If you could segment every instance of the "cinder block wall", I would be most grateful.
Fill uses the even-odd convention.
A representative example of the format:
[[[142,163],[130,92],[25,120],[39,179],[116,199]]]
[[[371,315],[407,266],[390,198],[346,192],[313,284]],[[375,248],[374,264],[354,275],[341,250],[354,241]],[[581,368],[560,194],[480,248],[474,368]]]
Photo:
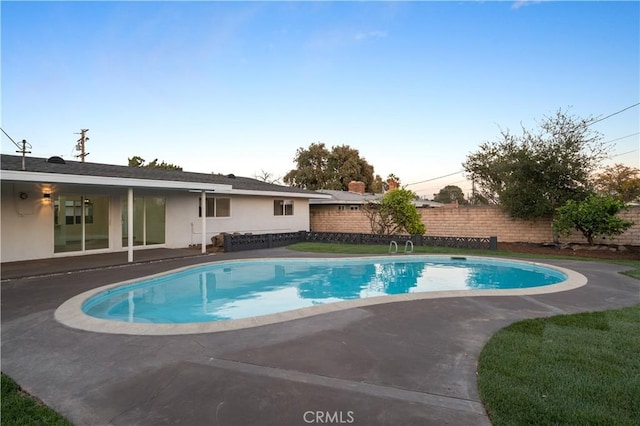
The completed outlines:
[[[551,220],[526,221],[513,219],[496,206],[468,206],[470,207],[418,209],[427,228],[426,235],[433,236],[449,236],[476,237],[497,236],[499,242],[518,242],[541,243],[553,241]],[[310,206],[310,230],[318,232],[348,232],[371,233],[370,222],[361,210],[338,210],[336,206]],[[620,236],[612,239],[603,239],[595,242],[607,244],[640,245],[640,207],[634,207],[620,213],[620,217],[635,222],[635,225]],[[577,231],[567,238],[561,238],[561,242],[574,243],[586,243],[586,239]]]
[[[339,211],[336,206],[310,206],[310,230],[317,232],[343,232],[366,233],[371,233],[371,226],[369,220],[362,210],[349,210],[348,205],[346,210]]]
[[[543,242],[552,240],[551,222],[546,220],[536,221],[525,221],[512,219],[498,208],[485,206],[475,206],[471,207],[420,209],[423,222],[427,228],[427,234],[437,236],[471,236],[475,237],[488,236],[497,236],[499,242]]]

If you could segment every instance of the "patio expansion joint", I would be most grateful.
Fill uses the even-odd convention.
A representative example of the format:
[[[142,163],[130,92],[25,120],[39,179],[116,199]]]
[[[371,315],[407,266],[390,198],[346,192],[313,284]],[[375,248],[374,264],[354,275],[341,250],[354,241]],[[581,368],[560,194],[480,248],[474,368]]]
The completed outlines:
[[[143,260],[126,263],[119,263],[107,265],[93,266],[82,268],[64,270],[30,275],[18,276],[11,276],[7,278],[0,278],[0,283],[22,280],[53,277],[105,270],[126,268],[128,267],[166,262],[184,259],[189,259],[210,256],[210,254],[196,254],[188,256],[181,256],[156,259]]]
[[[170,378],[162,385],[156,388],[152,389],[151,393],[141,402],[136,402],[124,408],[119,412],[110,418],[107,424],[112,425],[122,416],[124,416],[130,412],[135,410],[144,405],[154,401],[159,397],[164,390],[171,387],[176,378],[179,374],[179,371],[174,371]]]
[[[437,394],[368,383],[284,369],[224,359],[209,357],[207,362],[202,365],[249,374],[313,385],[327,387],[334,389],[359,393],[381,398],[387,398],[433,406],[480,415],[486,416],[484,405],[479,401]]]
[[[535,296],[528,296],[524,295],[526,296],[521,296],[521,298],[533,304],[537,305],[546,309],[550,311],[551,313],[556,314],[565,314],[569,313],[565,310],[549,304],[543,302],[536,299],[535,300]]]

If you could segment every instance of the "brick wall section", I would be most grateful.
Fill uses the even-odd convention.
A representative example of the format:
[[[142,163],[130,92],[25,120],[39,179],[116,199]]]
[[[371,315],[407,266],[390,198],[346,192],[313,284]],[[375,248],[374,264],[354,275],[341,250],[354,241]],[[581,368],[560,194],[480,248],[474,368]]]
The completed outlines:
[[[479,237],[497,236],[499,242],[519,242],[542,243],[552,241],[551,220],[524,221],[511,218],[496,206],[472,206],[470,207],[418,209],[427,228],[426,235],[433,236],[446,236]],[[347,210],[339,211],[336,206],[311,206],[310,230],[318,232],[352,232],[367,233],[371,232],[370,224],[365,214],[359,210]],[[621,236],[612,239],[600,240],[595,242],[606,244],[640,245],[640,206],[623,211],[619,216],[625,219],[636,223]],[[586,243],[586,239],[577,230],[569,237],[561,238],[561,242]]]
[[[316,232],[343,232],[366,233],[371,233],[371,226],[369,220],[362,210],[350,210],[348,205],[346,210],[341,211],[337,210],[337,206],[310,206],[310,230]]]
[[[543,242],[552,240],[551,225],[550,221],[524,221],[512,219],[497,208],[480,206],[472,207],[444,208],[421,209],[420,213],[427,228],[427,234],[437,236],[471,236],[475,237],[490,236],[497,236],[499,242]]]

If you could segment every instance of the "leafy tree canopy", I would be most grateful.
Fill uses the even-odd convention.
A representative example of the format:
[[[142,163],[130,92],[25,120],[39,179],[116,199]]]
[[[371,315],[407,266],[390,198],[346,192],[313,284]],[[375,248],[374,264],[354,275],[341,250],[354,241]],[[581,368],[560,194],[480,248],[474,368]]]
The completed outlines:
[[[415,193],[407,189],[399,188],[387,192],[380,201],[375,201],[370,203],[365,207],[364,211],[370,221],[372,232],[377,234],[386,235],[392,235],[402,233],[407,233],[413,235],[422,235],[426,231],[424,223],[422,223],[421,218],[413,201],[416,197]]]
[[[381,175],[376,174],[373,181],[371,189],[372,194],[373,193],[383,193],[385,184],[382,179]]]
[[[513,218],[532,219],[553,215],[556,208],[573,199],[582,200],[592,192],[590,176],[608,154],[609,146],[602,143],[602,135],[588,127],[595,121],[594,117],[580,118],[559,110],[555,115],[547,116],[538,124],[539,130],[529,130],[522,126],[522,135],[518,136],[506,131],[501,131],[501,137],[495,142],[486,142],[481,145],[478,151],[469,155],[463,165],[465,170],[475,182],[480,195],[491,203],[500,204]]]
[[[465,200],[464,194],[461,188],[455,185],[447,185],[434,195],[433,201],[444,203],[452,203],[456,201],[462,205],[467,204],[467,200]]]
[[[161,168],[161,169],[181,171],[184,170],[180,166],[164,162],[159,163],[157,158],[150,162],[146,164],[144,159],[139,156],[134,156],[128,159],[128,166],[131,167],[157,168]]]
[[[640,201],[640,169],[629,167],[622,164],[615,164],[604,169],[601,173],[597,174],[594,180],[596,190],[603,195],[610,195],[626,203],[636,201]]]
[[[346,145],[334,146],[331,150],[327,149],[324,143],[312,143],[307,149],[299,148],[296,153],[294,160],[297,167],[286,174],[283,179],[284,183],[293,186],[313,190],[323,189],[342,190],[348,190],[349,181],[361,181],[365,183],[365,191],[374,193],[374,168],[365,159],[360,157],[359,151]]]
[[[610,237],[621,234],[635,223],[623,220],[615,215],[625,207],[623,202],[611,196],[605,196],[591,195],[582,201],[569,200],[562,206],[556,210],[557,214],[553,222],[554,231],[560,235],[570,235],[572,229],[576,229],[582,233],[590,245],[593,245],[594,239],[600,236]]]

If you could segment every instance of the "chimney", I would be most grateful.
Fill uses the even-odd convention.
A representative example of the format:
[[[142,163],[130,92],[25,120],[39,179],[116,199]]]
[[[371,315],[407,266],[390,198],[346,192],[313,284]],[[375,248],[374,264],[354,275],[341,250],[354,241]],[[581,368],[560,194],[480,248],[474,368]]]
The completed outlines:
[[[387,182],[388,187],[387,191],[389,191],[400,188],[399,187],[399,183],[396,180],[392,179],[389,179]]]
[[[353,193],[364,194],[365,192],[365,183],[361,181],[350,181],[348,185],[348,191]]]

